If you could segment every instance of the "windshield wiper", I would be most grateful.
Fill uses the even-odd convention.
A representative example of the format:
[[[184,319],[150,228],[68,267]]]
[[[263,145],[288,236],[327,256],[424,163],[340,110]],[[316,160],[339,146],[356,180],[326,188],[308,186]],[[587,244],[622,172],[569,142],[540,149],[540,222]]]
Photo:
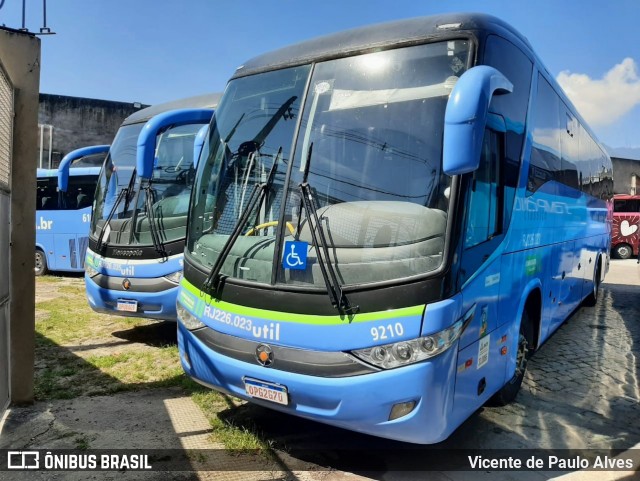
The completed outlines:
[[[157,252],[161,255],[162,261],[167,260],[167,255],[164,244],[161,238],[160,230],[156,223],[153,206],[155,202],[155,193],[151,186],[151,179],[150,179],[143,188],[145,193],[145,199],[147,215],[147,220],[149,225],[149,229],[154,246]]]
[[[329,295],[331,299],[332,305],[342,313],[349,316],[356,314],[359,310],[359,306],[351,306],[340,282],[334,267],[329,256],[328,240],[324,233],[321,222],[317,214],[317,208],[308,179],[313,143],[309,145],[302,183],[299,185],[302,198],[301,204],[304,209],[320,269]]]
[[[275,157],[273,165],[265,182],[255,184],[248,201],[241,213],[240,217],[236,223],[232,232],[222,248],[220,253],[207,277],[204,283],[204,290],[212,292],[218,291],[221,278],[220,271],[234,244],[240,235],[244,226],[248,221],[250,216],[254,209],[259,210],[274,180],[277,167],[282,151],[282,147],[280,147]]]
[[[106,229],[113,217],[119,205],[123,198],[126,198],[124,212],[127,211],[132,191],[134,186],[136,175],[136,169],[134,168],[129,182],[126,188],[121,189],[105,221],[100,230],[100,231],[96,247],[97,254],[101,252],[104,242],[104,234]]]

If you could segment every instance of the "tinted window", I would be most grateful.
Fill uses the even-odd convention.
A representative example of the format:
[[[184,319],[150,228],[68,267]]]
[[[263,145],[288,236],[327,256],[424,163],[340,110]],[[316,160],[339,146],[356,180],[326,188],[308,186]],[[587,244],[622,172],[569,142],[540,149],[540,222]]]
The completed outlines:
[[[96,175],[90,176],[70,176],[67,192],[61,193],[62,200],[60,208],[72,210],[75,209],[81,209],[92,206],[94,197],[97,179]]]
[[[37,180],[37,197],[36,210],[58,210],[57,179],[57,178],[49,177],[51,178],[42,178]]]
[[[485,53],[485,63],[496,68],[514,85],[513,92],[509,94],[493,96],[491,104],[491,110],[501,114],[508,120],[507,124],[518,123],[521,131],[525,122],[530,89],[532,70],[532,63],[521,50],[508,41],[500,37],[493,35],[487,38]]]
[[[539,75],[533,122],[533,141],[527,187],[528,192],[534,192],[547,182],[554,180],[562,182],[561,173],[560,143],[559,102],[557,95],[550,85],[543,76]]]
[[[623,200],[614,200],[614,212],[629,213],[635,213],[640,212],[640,199],[627,199]]]
[[[498,36],[492,35],[487,38],[485,50],[485,63],[494,67],[504,74],[514,86],[512,94],[494,96],[491,105],[491,111],[500,114],[505,120],[507,131],[505,137],[505,147],[502,168],[502,177],[504,184],[504,215],[505,225],[508,225],[514,202],[515,191],[519,177],[521,156],[524,140],[524,127],[530,94],[532,71],[532,63],[524,53],[510,42]]]
[[[480,162],[478,170],[474,174],[469,199],[466,230],[464,244],[465,248],[474,246],[490,239],[499,232],[499,207],[500,155],[500,138],[498,133],[486,129],[484,137]]]
[[[561,145],[562,161],[561,159],[562,172],[561,181],[566,185],[575,189],[580,190],[580,183],[578,165],[580,156],[579,147],[579,125],[576,118],[569,112],[564,103],[561,103],[561,118],[563,122],[563,128],[560,134],[561,138]]]

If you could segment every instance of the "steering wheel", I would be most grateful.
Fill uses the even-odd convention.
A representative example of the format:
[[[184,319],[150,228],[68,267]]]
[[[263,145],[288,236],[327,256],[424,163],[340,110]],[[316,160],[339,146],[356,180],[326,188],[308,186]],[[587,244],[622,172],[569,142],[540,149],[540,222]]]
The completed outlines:
[[[270,221],[253,227],[246,232],[244,236],[252,236],[259,230],[278,225],[278,221]],[[286,222],[286,226],[292,235],[295,233],[295,229],[290,222]]]

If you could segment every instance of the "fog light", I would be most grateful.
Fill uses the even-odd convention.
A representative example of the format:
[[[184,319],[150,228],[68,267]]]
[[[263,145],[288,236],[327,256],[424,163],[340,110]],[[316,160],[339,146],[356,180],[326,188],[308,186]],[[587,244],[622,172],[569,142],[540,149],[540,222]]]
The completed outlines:
[[[412,412],[416,405],[416,401],[410,401],[408,402],[398,403],[393,406],[390,413],[389,417],[389,421],[403,417]]]

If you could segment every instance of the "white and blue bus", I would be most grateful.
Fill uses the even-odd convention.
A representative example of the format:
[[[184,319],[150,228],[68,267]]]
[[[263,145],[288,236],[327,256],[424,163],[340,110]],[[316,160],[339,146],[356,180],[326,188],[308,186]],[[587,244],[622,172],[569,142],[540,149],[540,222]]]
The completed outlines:
[[[209,94],[157,105],[138,111],[127,118],[118,131],[104,163],[95,194],[95,206],[91,226],[85,268],[85,281],[88,301],[94,311],[171,321],[176,321],[176,297],[183,266],[183,256],[189,199],[197,161],[201,146],[196,140],[210,121],[220,94]]]
[[[57,169],[37,169],[36,230],[35,271],[36,276],[44,275],[49,271],[84,272],[84,268],[93,198],[101,166],[109,145],[98,145],[75,150],[65,156]]]
[[[190,206],[184,275],[178,297],[178,344],[184,371],[203,385],[279,411],[365,433],[415,443],[435,443],[445,438],[488,400],[502,405],[514,399],[522,382],[528,358],[583,301],[593,304],[609,264],[610,224],[606,201],[612,194],[612,163],[592,132],[520,33],[497,18],[483,15],[443,15],[365,27],[308,41],[249,60],[230,79],[209,130],[209,140],[198,166]]]

